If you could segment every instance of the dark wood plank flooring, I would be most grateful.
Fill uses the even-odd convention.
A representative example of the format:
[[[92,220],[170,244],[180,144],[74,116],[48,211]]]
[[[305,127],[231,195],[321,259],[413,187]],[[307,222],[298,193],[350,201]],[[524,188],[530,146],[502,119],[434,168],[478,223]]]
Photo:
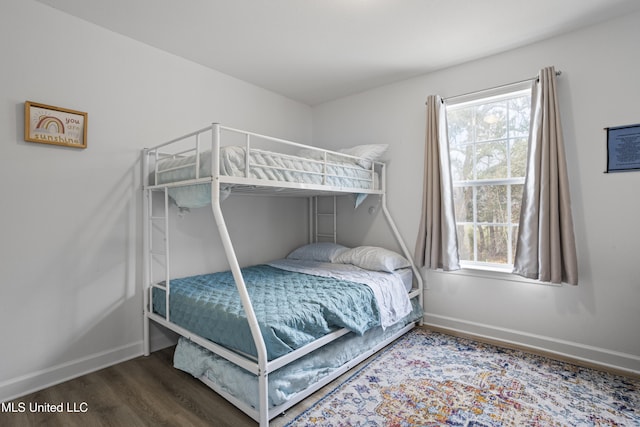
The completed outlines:
[[[256,422],[189,374],[174,368],[172,363],[174,346],[153,353],[148,357],[139,357],[62,383],[3,404],[0,419],[0,427],[30,427],[35,426],[58,427],[99,427],[106,426],[120,427],[173,426],[257,427]],[[270,427],[282,427],[333,389],[372,359],[374,355],[290,409],[286,413],[271,420]],[[62,405],[63,412],[59,413],[49,410],[31,411],[37,405]],[[532,353],[551,358],[555,356],[542,351],[532,351]],[[490,340],[476,339],[497,346],[504,344]],[[559,359],[591,368],[599,368],[574,361]],[[527,351],[519,346],[503,345],[509,347]],[[456,335],[474,339],[464,334],[450,333]],[[613,374],[624,375],[616,370]]]
[[[192,376],[172,367],[173,347],[153,353],[148,357],[139,357],[80,377],[17,399],[10,403],[5,402],[0,415],[0,426],[8,427],[55,426],[65,427],[72,426],[85,427],[120,426],[124,427],[149,426],[187,426],[254,427],[258,424]],[[63,405],[63,413],[52,412],[52,406]],[[52,405],[47,408],[36,405]],[[35,409],[45,409],[39,412]]]
[[[149,426],[210,427],[255,427],[259,424],[231,404],[200,381],[188,374],[173,367],[173,346],[153,353],[147,357],[142,356],[65,382],[5,403],[0,414],[0,427],[30,427],[34,426],[59,427],[145,427]],[[270,420],[270,427],[282,427],[316,402],[372,359],[373,355],[282,414]],[[32,410],[38,405],[62,405],[62,412]]]

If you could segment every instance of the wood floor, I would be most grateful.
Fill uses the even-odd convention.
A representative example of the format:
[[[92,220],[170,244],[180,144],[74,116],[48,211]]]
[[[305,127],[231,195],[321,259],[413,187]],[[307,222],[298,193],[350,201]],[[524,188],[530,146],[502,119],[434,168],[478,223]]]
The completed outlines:
[[[189,374],[174,368],[172,363],[174,346],[154,353],[148,357],[141,357],[106,368],[3,404],[0,413],[0,427],[60,426],[97,427],[108,426],[121,427],[174,426],[256,427],[257,423]],[[333,389],[374,357],[372,356],[314,394],[290,409],[286,413],[271,420],[270,427],[282,427]],[[531,352],[546,357],[554,357],[543,352]],[[63,412],[53,412],[60,405]],[[614,371],[618,375],[624,375]]]
[[[0,414],[0,426],[7,427],[56,426],[65,427],[74,426],[83,427],[120,426],[124,427],[151,426],[187,426],[254,427],[258,424],[192,376],[172,367],[173,347],[153,353],[148,357],[139,357],[17,399],[12,402],[13,412],[9,412],[11,404],[5,403]],[[52,407],[62,403],[63,413],[52,412]],[[31,412],[41,408],[46,412]],[[35,405],[52,405],[47,408]]]
[[[0,414],[0,427],[30,427],[35,426],[58,427],[100,427],[104,426],[123,427],[172,426],[256,427],[257,423],[189,374],[172,367],[173,346],[153,353],[148,357],[140,357],[83,376],[17,399],[4,405]],[[355,368],[269,423],[271,427],[282,427],[351,374]],[[63,413],[53,412],[62,403]],[[31,411],[43,408],[44,412]]]

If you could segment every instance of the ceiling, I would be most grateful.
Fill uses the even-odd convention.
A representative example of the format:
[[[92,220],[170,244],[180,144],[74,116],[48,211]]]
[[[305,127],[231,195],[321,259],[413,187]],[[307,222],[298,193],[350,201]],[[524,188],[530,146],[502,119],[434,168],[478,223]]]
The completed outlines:
[[[313,105],[485,56],[511,49],[612,18],[640,8],[640,1],[634,0],[279,0],[37,0],[55,8],[118,33],[309,105]]]

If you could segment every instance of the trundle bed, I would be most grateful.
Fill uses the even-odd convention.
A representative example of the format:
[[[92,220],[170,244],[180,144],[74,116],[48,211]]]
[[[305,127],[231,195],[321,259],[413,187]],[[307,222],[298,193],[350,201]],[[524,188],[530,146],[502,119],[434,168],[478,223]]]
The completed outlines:
[[[180,334],[173,365],[201,380],[263,426],[268,426],[269,421],[413,328],[422,318],[422,279],[386,207],[385,164],[377,160],[383,147],[371,145],[332,151],[214,124],[143,152],[144,198],[144,353],[149,354],[149,322],[153,321]],[[240,268],[223,216],[221,203],[230,193],[309,197],[309,243],[291,252],[286,258],[255,266]],[[181,278],[172,277],[170,269],[170,203],[184,209],[211,206],[229,267],[228,271]],[[379,197],[383,213],[403,255],[379,247],[363,246],[349,248],[338,244],[335,230],[336,196],[354,195],[356,206],[366,197]],[[324,242],[318,228],[318,197],[333,196],[334,230]]]

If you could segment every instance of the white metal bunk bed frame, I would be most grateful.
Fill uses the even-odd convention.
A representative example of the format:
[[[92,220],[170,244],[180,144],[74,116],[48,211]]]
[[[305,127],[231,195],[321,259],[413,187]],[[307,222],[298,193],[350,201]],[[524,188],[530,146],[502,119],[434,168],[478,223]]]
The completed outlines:
[[[379,195],[384,216],[404,255],[410,261],[416,284],[409,294],[410,298],[418,298],[422,307],[423,291],[423,280],[387,208],[386,195],[385,164],[372,161],[370,176],[373,184],[376,169],[380,171],[378,189],[341,188],[322,185],[265,180],[249,178],[251,145],[252,137],[303,149],[314,150],[322,155],[322,183],[328,178],[327,166],[331,164],[329,156],[355,157],[294,142],[227,127],[214,123],[207,127],[143,151],[143,185],[144,225],[143,229],[144,261],[143,293],[144,305],[144,355],[150,355],[149,328],[151,320],[183,336],[251,373],[258,377],[258,408],[254,408],[233,396],[206,378],[201,378],[207,385],[259,423],[261,427],[267,427],[270,420],[341,375],[413,328],[417,322],[412,322],[370,350],[339,368],[331,374],[297,394],[286,402],[270,409],[268,402],[268,374],[339,338],[350,331],[344,329],[338,330],[294,351],[268,362],[266,348],[222,212],[220,192],[220,184],[233,184],[235,192],[257,193],[272,189],[275,195],[310,197],[310,239],[313,234],[312,228],[312,197],[320,195],[338,195],[363,193]],[[171,322],[170,309],[169,214],[168,188],[211,183],[211,206],[228,263],[236,284],[257,351],[257,359],[242,355],[195,334]],[[219,164],[222,130],[244,135],[246,155],[245,162],[246,175],[242,177],[221,175]],[[173,183],[158,184],[158,159],[187,157],[195,155],[195,161],[186,167],[194,167],[195,178]],[[165,290],[165,317],[154,313],[150,304],[153,287]],[[153,243],[154,225],[157,221],[164,230],[164,249],[160,253],[155,251]],[[153,281],[153,263],[157,256],[164,257],[164,283]],[[207,176],[200,176],[199,166],[202,155],[211,155],[212,174]],[[169,154],[159,151],[178,142],[182,143],[193,139],[193,147]],[[162,193],[164,198],[161,216],[153,213],[153,195],[156,191]],[[200,136],[211,131],[210,154],[203,149]],[[150,162],[154,164],[153,183],[150,182]],[[316,207],[315,225],[318,212]]]

